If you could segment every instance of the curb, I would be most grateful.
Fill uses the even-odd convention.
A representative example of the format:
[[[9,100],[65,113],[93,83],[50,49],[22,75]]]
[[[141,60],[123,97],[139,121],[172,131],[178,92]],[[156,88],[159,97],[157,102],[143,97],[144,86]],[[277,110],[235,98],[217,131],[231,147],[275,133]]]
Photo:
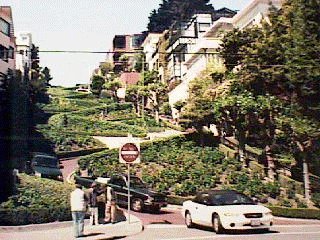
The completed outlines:
[[[0,226],[0,233],[4,233],[23,232],[44,231],[55,229],[66,228],[70,228],[74,225],[72,221],[65,221],[63,222],[55,222],[39,224],[22,225],[18,226]],[[100,228],[104,226],[115,227],[119,227],[117,226],[128,224],[128,221],[120,221],[113,225],[109,224],[103,224],[95,226],[90,226],[89,223],[89,219],[85,219],[85,228],[89,229],[92,228]],[[135,224],[137,229],[135,229],[139,232],[143,231],[144,227],[142,221],[137,217],[132,214],[130,214],[130,224]],[[126,219],[128,219],[128,215],[127,212],[124,212]]]

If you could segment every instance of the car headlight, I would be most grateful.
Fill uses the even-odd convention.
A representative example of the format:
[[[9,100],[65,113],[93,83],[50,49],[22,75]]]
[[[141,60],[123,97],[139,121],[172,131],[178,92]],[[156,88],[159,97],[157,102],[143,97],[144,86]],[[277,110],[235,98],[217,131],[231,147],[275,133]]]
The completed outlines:
[[[239,216],[239,213],[235,213],[227,212],[222,214],[225,216],[229,216],[227,217],[235,216]]]
[[[58,175],[57,178],[57,180],[62,181],[63,181],[63,176],[62,175]]]
[[[155,198],[148,196],[147,200],[145,201],[151,203],[152,201],[153,203],[154,199]]]

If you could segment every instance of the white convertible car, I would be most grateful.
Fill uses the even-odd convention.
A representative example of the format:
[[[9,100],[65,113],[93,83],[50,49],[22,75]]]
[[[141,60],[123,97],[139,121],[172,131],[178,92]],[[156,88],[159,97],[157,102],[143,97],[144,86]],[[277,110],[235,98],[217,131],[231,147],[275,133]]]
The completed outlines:
[[[273,217],[270,209],[260,205],[258,205],[250,198],[238,192],[230,190],[209,190],[207,191],[199,192],[193,200],[188,200],[183,203],[182,215],[184,216],[187,227],[192,227],[196,224],[213,227],[213,229],[216,233],[220,233],[227,229],[232,230],[263,229],[268,230],[272,225]]]

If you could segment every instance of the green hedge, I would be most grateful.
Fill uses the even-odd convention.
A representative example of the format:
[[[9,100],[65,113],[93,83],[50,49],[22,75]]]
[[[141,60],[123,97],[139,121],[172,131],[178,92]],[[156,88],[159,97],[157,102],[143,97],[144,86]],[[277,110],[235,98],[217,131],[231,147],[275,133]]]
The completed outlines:
[[[88,155],[94,153],[100,152],[105,150],[108,148],[93,148],[89,149],[85,149],[73,151],[64,151],[58,152],[56,153],[59,158],[65,158],[81,156]]]
[[[56,221],[63,221],[71,219],[70,206],[70,194],[74,188],[70,185],[53,180],[31,176],[24,174],[19,174],[17,188],[15,195],[9,197],[7,201],[0,204],[0,225],[20,225],[51,222]]]
[[[219,151],[223,152],[226,157],[229,158],[236,158],[238,153],[237,151],[230,148],[223,144],[219,144]]]
[[[279,182],[282,187],[287,188],[299,194],[303,195],[304,193],[303,183],[296,181],[288,177],[281,174],[279,174]]]
[[[320,209],[315,209],[297,208],[290,208],[274,206],[268,206],[272,211],[273,215],[276,216],[277,216],[293,218],[314,219],[320,219]]]
[[[70,207],[62,207],[56,206],[58,207],[40,208],[32,208],[4,209],[0,209],[0,225],[3,226],[21,225],[34,224],[45,223],[57,221],[67,221],[71,220],[71,214]]]
[[[58,114],[53,116],[49,119],[48,124],[52,126],[63,128],[65,132],[68,131],[74,131],[78,133],[81,132],[85,132],[92,135],[104,135],[111,130],[120,132],[124,134],[131,133],[135,136],[140,135],[146,135],[146,131],[143,127],[135,126],[130,125],[119,122],[114,122],[97,120],[93,120],[87,117],[82,117],[75,115],[70,115]]]
[[[186,129],[178,125],[176,125],[168,121],[161,119],[161,121],[165,127],[166,127],[179,131],[183,131]]]

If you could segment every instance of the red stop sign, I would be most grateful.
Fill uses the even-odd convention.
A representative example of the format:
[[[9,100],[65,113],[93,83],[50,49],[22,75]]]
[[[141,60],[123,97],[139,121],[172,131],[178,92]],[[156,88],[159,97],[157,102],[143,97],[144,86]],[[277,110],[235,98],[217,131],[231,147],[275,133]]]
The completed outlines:
[[[126,143],[121,147],[120,152],[121,157],[125,162],[129,163],[133,162],[138,158],[140,153],[138,147],[133,143]]]

